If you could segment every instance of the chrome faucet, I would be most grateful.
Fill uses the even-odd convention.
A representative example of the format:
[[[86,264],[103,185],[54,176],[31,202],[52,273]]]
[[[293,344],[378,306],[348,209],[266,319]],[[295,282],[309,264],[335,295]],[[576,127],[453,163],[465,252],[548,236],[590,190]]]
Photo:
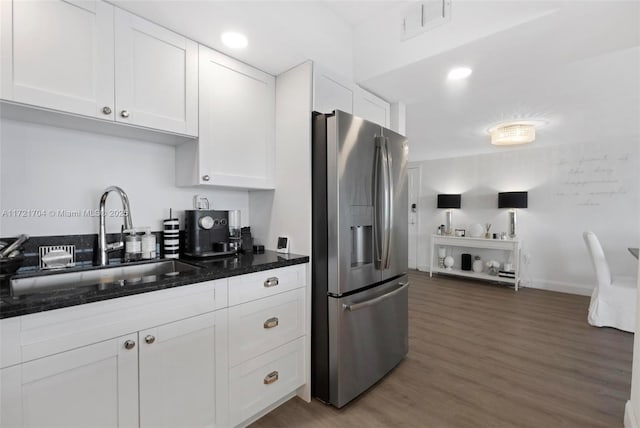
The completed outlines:
[[[99,222],[98,250],[99,254],[99,258],[98,262],[100,266],[104,266],[108,265],[108,252],[115,251],[121,249],[124,247],[122,240],[108,244],[107,242],[106,235],[105,216],[106,218],[105,207],[107,198],[110,192],[114,192],[118,193],[121,199],[124,212],[124,229],[131,229],[133,228],[128,197],[124,190],[116,186],[111,186],[106,188],[100,199],[99,212],[100,217]]]

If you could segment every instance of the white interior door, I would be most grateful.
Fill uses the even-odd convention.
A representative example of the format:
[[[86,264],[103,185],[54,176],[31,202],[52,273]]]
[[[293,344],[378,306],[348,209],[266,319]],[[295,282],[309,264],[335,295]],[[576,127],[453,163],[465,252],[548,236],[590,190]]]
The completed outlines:
[[[408,224],[408,265],[409,269],[417,269],[417,247],[418,225],[418,207],[420,180],[420,169],[417,167],[410,167],[408,170]]]

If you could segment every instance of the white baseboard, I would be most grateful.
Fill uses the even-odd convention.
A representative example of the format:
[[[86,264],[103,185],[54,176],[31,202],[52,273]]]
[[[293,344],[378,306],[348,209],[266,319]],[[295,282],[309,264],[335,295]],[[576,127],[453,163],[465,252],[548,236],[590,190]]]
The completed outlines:
[[[591,296],[594,287],[578,284],[558,281],[540,280],[533,280],[532,282],[526,283],[521,283],[521,287],[526,287],[571,294],[587,296]]]
[[[532,288],[578,295],[591,296],[593,290],[592,286],[586,286],[582,284],[578,284],[559,281],[539,280],[533,280],[532,282],[528,281],[521,281],[520,287],[525,288]],[[419,265],[417,271],[429,273],[429,266],[423,265]]]
[[[429,266],[427,265],[418,265],[417,268],[418,271],[424,272],[428,272],[429,270]]]
[[[634,412],[633,407],[630,400],[629,399],[626,403],[625,407],[624,420],[624,428],[640,428],[640,426],[637,421],[637,419]]]

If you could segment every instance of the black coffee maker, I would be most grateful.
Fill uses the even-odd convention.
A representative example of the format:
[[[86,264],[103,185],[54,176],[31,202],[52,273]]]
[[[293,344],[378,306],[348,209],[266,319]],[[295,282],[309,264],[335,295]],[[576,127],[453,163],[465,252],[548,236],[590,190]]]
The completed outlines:
[[[185,210],[185,246],[184,255],[191,257],[211,257],[234,254],[236,252],[230,248],[229,241],[228,211],[204,210],[201,209],[197,210]]]

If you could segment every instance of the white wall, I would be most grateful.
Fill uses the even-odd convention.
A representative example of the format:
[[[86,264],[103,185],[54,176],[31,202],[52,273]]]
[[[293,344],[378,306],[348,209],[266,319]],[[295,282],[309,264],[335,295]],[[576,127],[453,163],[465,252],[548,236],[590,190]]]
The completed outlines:
[[[631,389],[630,400],[628,400],[625,407],[624,424],[624,428],[640,428],[640,422],[637,417],[640,416],[640,342],[635,335],[634,337],[633,358]],[[636,326],[635,331],[640,333],[640,311],[636,311]],[[638,265],[638,272],[637,290],[640,290],[640,262]],[[640,307],[640,292],[637,292],[636,307]]]
[[[98,217],[87,216],[71,217],[50,214],[50,210],[74,210],[97,209],[102,192],[109,185],[121,186],[129,196],[134,226],[149,226],[154,230],[162,230],[162,220],[168,217],[170,208],[182,215],[183,210],[192,208],[192,195],[201,194],[207,196],[213,209],[241,209],[243,224],[250,224],[248,205],[248,192],[235,190],[206,190],[199,188],[175,188],[175,148],[172,146],[11,120],[2,118],[0,122],[0,213],[0,236],[12,236],[22,233],[33,235],[53,235],[98,233]],[[12,216],[6,211],[15,209],[40,210],[47,212],[46,216],[30,215],[23,217]],[[107,232],[120,231],[121,218],[108,219]],[[120,199],[113,193],[108,199],[108,208],[120,209]]]
[[[529,191],[529,208],[518,210],[519,236],[523,243],[523,281],[534,287],[584,294],[589,294],[593,287],[594,275],[582,237],[583,230],[593,230],[600,238],[614,276],[635,276],[637,261],[627,252],[627,247],[635,247],[640,240],[639,176],[638,143],[633,141],[624,143],[583,144],[541,148],[533,147],[502,153],[419,162],[422,167],[418,248],[418,268],[427,271],[430,258],[430,236],[444,220],[444,210],[436,209],[436,194],[441,193],[462,193],[462,208],[453,213],[453,227],[467,229],[474,223],[492,223],[491,232],[508,231],[508,211],[497,209],[497,193],[505,191]]]
[[[289,236],[291,240],[290,252],[311,256],[311,120],[312,98],[312,62],[306,62],[276,77],[276,155],[275,190],[250,192],[250,209],[254,214],[252,218],[252,231],[257,240],[268,249],[275,249],[277,236]]]

